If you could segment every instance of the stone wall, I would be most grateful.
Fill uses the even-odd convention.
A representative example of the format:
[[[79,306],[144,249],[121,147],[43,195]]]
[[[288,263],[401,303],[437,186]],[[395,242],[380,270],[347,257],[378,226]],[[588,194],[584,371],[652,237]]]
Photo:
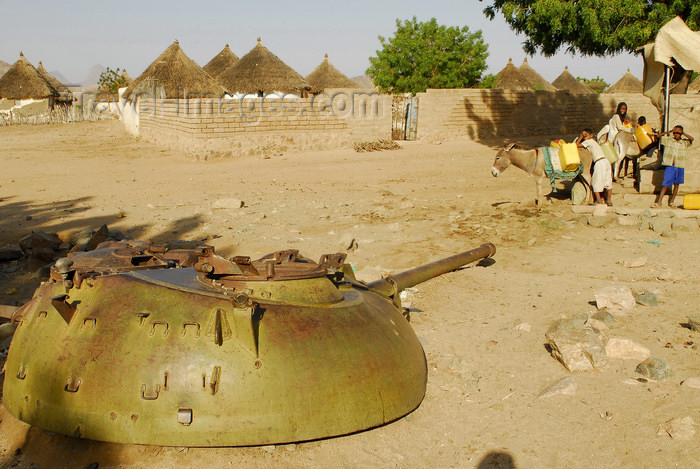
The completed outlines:
[[[167,147],[181,149],[195,157],[204,159],[216,156],[237,156],[279,153],[290,150],[306,150],[347,147],[356,142],[371,141],[391,138],[391,96],[349,89],[348,91],[331,91],[326,94],[308,98],[267,96],[268,97],[224,100],[210,99],[166,100],[140,99],[138,104],[139,124],[138,132],[141,138]]]

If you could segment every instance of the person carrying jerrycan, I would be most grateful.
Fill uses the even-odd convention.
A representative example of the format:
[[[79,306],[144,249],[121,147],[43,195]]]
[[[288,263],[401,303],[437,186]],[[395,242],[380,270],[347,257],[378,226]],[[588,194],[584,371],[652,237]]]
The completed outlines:
[[[594,135],[591,129],[588,128],[583,130],[581,134],[576,141],[577,146],[589,150],[592,156],[594,164],[591,184],[596,204],[607,203],[608,206],[612,206],[611,195],[612,197],[612,168],[610,163],[605,156],[601,147],[596,140]]]

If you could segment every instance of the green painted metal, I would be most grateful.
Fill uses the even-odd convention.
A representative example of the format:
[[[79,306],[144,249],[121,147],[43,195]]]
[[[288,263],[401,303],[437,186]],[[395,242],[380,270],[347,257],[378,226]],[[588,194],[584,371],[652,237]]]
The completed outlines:
[[[174,268],[172,263],[149,260],[155,268],[126,271],[120,263],[98,274],[87,275],[89,262],[76,256],[77,272],[64,263],[20,311],[20,318],[6,362],[3,401],[8,411],[27,423],[54,432],[98,440],[131,443],[184,446],[260,445],[308,440],[351,433],[393,421],[416,409],[424,397],[427,378],[426,359],[419,341],[392,298],[377,293],[341,273],[350,269],[336,258],[337,269],[296,259],[277,260],[277,267],[263,267],[291,279],[291,273],[302,268],[301,279],[242,281],[238,277],[262,275],[261,265],[238,259],[235,276],[198,272],[184,256],[172,254],[183,262]],[[220,272],[228,268],[210,252],[200,252],[196,265],[208,263]]]

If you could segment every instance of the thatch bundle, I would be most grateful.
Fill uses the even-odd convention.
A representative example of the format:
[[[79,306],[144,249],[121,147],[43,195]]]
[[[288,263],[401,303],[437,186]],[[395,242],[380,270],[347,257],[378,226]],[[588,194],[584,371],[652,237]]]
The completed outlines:
[[[499,78],[497,83],[495,86],[496,89],[517,90],[528,90],[532,89],[532,86],[527,78],[523,75],[520,72],[514,65],[512,59],[509,60],[505,68],[500,71],[497,75]]]
[[[178,99],[186,96],[191,98],[206,97],[222,97],[226,91],[219,83],[186,55],[181,49],[176,39],[154,62],[150,64],[142,74],[130,84],[122,97],[129,99],[134,94],[146,94],[153,97],[154,90],[157,99]]]
[[[315,68],[313,72],[306,77],[306,80],[311,87],[311,92],[315,94],[319,93],[328,88],[359,88],[359,84],[352,80],[335,68],[329,61],[327,53],[320,65]]]
[[[241,93],[264,93],[277,91],[302,94],[306,91],[310,90],[310,86],[304,78],[283,62],[263,45],[259,37],[258,42],[254,48],[240,59],[237,63],[223,72],[217,79],[230,91]]]
[[[568,66],[566,66],[564,70],[557,79],[555,79],[552,83],[557,89],[568,91],[575,95],[596,94],[594,90],[585,84],[580,82],[575,78],[571,74],[568,70]]]
[[[37,71],[42,78],[52,87],[58,92],[60,96],[58,99],[64,102],[72,102],[73,96],[72,92],[68,88],[52,75],[45,70],[41,61],[40,61],[37,68]]]
[[[521,75],[527,80],[530,85],[530,89],[539,89],[547,91],[555,91],[558,89],[547,81],[532,68],[528,65],[527,58],[525,58],[522,64],[518,69]]]
[[[202,68],[213,77],[216,78],[227,69],[237,63],[239,59],[231,50],[228,44],[226,44],[222,51],[213,58]]]
[[[613,85],[604,91],[604,93],[643,93],[643,85],[641,81],[632,75],[629,69],[621,79]]]
[[[42,77],[34,66],[28,62],[21,52],[20,57],[0,79],[0,98],[9,99],[43,99],[51,97],[58,98],[60,93],[55,89]]]

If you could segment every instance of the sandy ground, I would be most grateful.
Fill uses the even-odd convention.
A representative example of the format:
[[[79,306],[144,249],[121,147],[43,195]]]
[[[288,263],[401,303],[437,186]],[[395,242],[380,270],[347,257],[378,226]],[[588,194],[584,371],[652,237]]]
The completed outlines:
[[[699,234],[682,232],[670,239],[652,231],[613,225],[598,229],[577,223],[567,198],[554,198],[539,214],[534,208],[534,183],[522,171],[511,167],[497,179],[489,174],[496,148],[467,140],[433,144],[406,142],[402,150],[360,154],[347,150],[196,162],[176,152],[162,150],[128,136],[115,121],[57,126],[0,127],[0,243],[14,242],[33,230],[55,231],[64,239],[72,232],[105,224],[138,240],[196,239],[213,244],[220,254],[258,256],[290,247],[311,258],[343,250],[353,237],[358,245],[347,260],[361,272],[396,272],[492,241],[498,248],[494,264],[469,267],[419,285],[412,295],[412,325],[423,344],[430,368],[426,397],[417,410],[392,424],[353,435],[293,445],[240,448],[177,448],[103,443],[51,434],[25,425],[0,408],[0,467],[19,467],[139,467],[694,467],[700,459],[699,434],[683,442],[656,430],[670,419],[689,416],[700,424],[700,390],[679,385],[687,377],[700,376],[699,335],[680,325],[698,311]],[[674,374],[664,381],[639,382],[635,360],[612,360],[596,371],[574,373],[576,393],[538,399],[541,390],[570,374],[545,349],[545,333],[554,320],[593,311],[594,291],[613,284],[629,285],[633,292],[658,291],[660,307],[638,306],[612,324],[606,336],[631,338],[671,365]],[[15,286],[19,292],[1,297],[5,305],[27,300],[41,278],[19,271],[2,279],[0,294]],[[649,207],[652,199],[615,186],[614,207]],[[211,209],[221,197],[245,200],[242,209]],[[642,256],[648,259],[643,267],[625,268],[624,262]]]

